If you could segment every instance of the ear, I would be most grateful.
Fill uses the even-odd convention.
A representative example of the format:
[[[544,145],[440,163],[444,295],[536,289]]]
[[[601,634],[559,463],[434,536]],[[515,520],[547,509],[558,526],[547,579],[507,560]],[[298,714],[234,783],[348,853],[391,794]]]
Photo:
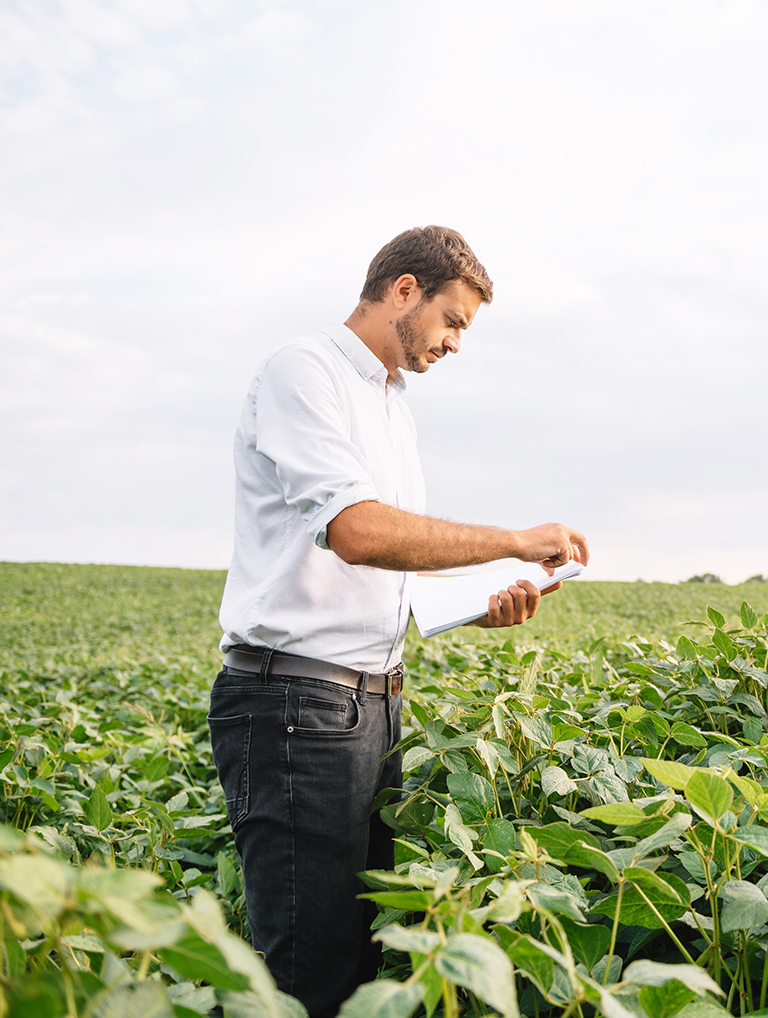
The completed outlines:
[[[421,290],[415,276],[409,273],[401,276],[392,284],[392,289],[391,293],[393,303],[398,310],[402,310],[409,306],[415,306],[421,298]]]

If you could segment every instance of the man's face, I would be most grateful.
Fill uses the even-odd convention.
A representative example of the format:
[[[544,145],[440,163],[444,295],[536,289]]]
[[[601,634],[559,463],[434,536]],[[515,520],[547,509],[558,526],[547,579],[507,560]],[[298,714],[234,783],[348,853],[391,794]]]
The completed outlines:
[[[481,302],[479,294],[462,281],[455,281],[446,289],[428,301],[422,300],[412,309],[395,320],[394,326],[397,337],[397,363],[401,369],[422,373],[428,370],[429,366],[449,352],[458,353],[461,340],[461,330],[469,327]]]

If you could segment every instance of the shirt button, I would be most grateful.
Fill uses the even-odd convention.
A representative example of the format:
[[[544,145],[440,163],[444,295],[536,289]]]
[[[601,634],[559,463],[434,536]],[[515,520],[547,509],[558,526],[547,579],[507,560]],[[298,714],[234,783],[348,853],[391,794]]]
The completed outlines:
[[[292,726],[288,726],[287,728],[287,732],[290,733],[291,733],[294,731],[294,727]]]

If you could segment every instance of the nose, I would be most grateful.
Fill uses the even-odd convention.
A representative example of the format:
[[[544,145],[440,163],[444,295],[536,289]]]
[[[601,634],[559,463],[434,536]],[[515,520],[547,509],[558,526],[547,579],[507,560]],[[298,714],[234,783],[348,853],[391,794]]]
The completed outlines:
[[[459,352],[460,346],[460,336],[457,329],[456,333],[452,333],[445,337],[443,341],[443,345],[445,349],[455,354]]]

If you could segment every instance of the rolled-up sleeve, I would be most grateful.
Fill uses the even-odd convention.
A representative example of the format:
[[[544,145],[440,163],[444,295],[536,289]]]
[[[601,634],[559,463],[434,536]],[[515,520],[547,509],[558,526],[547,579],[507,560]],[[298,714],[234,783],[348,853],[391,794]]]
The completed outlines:
[[[268,362],[252,395],[256,451],[272,462],[287,504],[296,508],[306,524],[309,536],[318,547],[327,548],[327,526],[344,508],[362,501],[379,500],[366,460],[352,441],[347,410],[326,364],[310,350],[293,346],[278,351]]]

